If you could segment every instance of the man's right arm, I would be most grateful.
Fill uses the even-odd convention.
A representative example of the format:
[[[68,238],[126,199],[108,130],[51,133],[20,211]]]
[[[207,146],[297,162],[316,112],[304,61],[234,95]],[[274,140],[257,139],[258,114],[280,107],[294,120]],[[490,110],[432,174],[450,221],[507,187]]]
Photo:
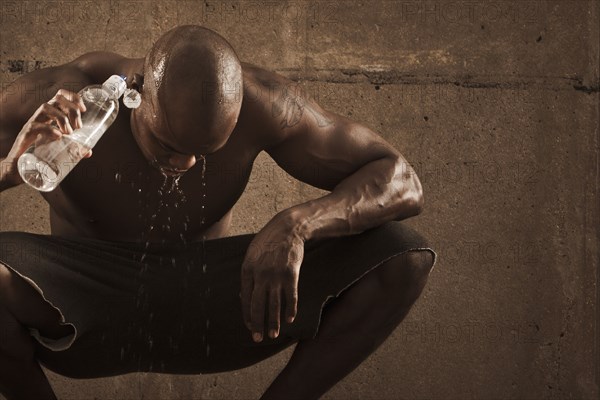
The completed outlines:
[[[17,161],[20,156],[35,140],[39,134],[59,137],[63,134],[67,134],[77,127],[80,111],[83,111],[81,100],[72,94],[90,83],[90,79],[79,69],[67,64],[63,66],[47,68],[35,71],[18,79],[8,86],[2,88],[0,95],[0,192],[18,185],[23,182],[17,171]]]

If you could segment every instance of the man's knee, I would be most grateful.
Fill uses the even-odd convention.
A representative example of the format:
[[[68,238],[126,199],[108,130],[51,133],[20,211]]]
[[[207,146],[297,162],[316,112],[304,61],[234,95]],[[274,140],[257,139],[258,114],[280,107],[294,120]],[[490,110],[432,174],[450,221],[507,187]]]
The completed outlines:
[[[420,293],[433,266],[434,260],[432,252],[428,250],[413,250],[398,255],[386,261],[379,269],[378,273],[379,281],[386,295],[402,294],[415,289]]]
[[[401,255],[401,260],[410,271],[414,274],[419,277],[427,277],[431,271],[434,263],[434,258],[432,252],[428,250],[411,250]]]

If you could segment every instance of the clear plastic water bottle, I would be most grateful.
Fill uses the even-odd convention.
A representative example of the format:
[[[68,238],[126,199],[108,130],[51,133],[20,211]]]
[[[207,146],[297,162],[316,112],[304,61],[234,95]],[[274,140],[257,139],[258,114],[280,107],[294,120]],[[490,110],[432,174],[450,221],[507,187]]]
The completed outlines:
[[[18,161],[18,170],[25,183],[40,191],[48,192],[54,190],[83,157],[93,148],[104,133],[116,118],[119,108],[119,99],[126,89],[125,78],[114,74],[101,85],[91,85],[84,88],[78,93],[81,97],[87,110],[81,114],[82,127],[73,131],[71,134],[63,135],[58,140],[51,138],[41,137],[26,151],[21,155]]]

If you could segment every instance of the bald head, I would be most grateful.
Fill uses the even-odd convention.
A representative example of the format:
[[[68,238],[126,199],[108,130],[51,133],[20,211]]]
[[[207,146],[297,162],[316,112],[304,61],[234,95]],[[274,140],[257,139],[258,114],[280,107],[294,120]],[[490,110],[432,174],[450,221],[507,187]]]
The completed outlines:
[[[197,26],[187,25],[172,29],[158,39],[146,57],[144,69],[144,91],[159,119],[161,127],[167,126],[172,139],[183,146],[192,147],[196,150],[202,148],[210,149],[221,146],[226,141],[236,124],[241,106],[242,94],[242,69],[236,53],[225,39],[213,31]]]

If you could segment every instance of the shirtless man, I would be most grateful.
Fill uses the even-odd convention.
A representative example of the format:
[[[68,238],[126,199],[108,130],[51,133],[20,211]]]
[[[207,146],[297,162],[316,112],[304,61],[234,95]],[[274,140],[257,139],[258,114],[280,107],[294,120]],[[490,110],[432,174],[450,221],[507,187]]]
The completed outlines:
[[[249,340],[260,345],[253,359],[242,364],[222,365],[214,370],[234,369],[265,358],[290,345],[298,343],[289,362],[264,393],[263,399],[317,399],[364,360],[394,331],[422,291],[435,260],[435,253],[420,243],[398,256],[378,261],[379,266],[360,277],[323,308],[322,319],[315,337],[282,337],[287,326],[293,327],[303,300],[297,289],[306,245],[354,235],[419,214],[424,203],[420,181],[400,153],[370,129],[321,108],[285,77],[238,60],[234,51],[222,37],[209,30],[195,26],[182,26],[163,34],[144,58],[133,59],[106,52],[87,53],[64,65],[37,70],[20,78],[3,92],[0,126],[1,191],[23,183],[17,171],[17,159],[41,134],[59,138],[77,128],[85,108],[76,92],[86,85],[102,83],[113,74],[125,75],[129,86],[141,91],[142,105],[133,111],[122,106],[117,119],[94,148],[53,192],[41,193],[50,206],[51,236],[68,239],[87,238],[110,241],[140,242],[140,232],[147,232],[150,215],[152,208],[141,209],[129,185],[115,179],[115,174],[131,178],[141,193],[150,193],[148,201],[159,201],[155,194],[167,175],[183,174],[179,183],[188,200],[170,215],[190,216],[186,231],[159,231],[151,242],[195,242],[226,237],[234,205],[243,192],[256,156],[265,150],[285,171],[302,181],[331,193],[277,213],[254,237],[237,272],[240,277],[236,297]],[[46,338],[57,339],[73,333],[72,327],[61,322],[62,314],[2,259],[0,266],[0,391],[9,399],[56,399],[39,362],[60,373],[76,377],[86,362],[93,364],[102,353],[86,353],[87,349],[104,347],[100,342],[92,343],[93,336],[81,336],[68,351],[49,351],[28,333],[33,328]],[[111,376],[125,371],[102,369],[99,360],[97,376]],[[36,87],[40,96],[22,96],[21,89]],[[206,186],[201,186],[203,161],[207,165]],[[77,349],[82,356],[59,357]],[[225,171],[235,165],[237,175]],[[169,223],[161,219],[155,227]],[[90,178],[90,166],[97,174]]]

